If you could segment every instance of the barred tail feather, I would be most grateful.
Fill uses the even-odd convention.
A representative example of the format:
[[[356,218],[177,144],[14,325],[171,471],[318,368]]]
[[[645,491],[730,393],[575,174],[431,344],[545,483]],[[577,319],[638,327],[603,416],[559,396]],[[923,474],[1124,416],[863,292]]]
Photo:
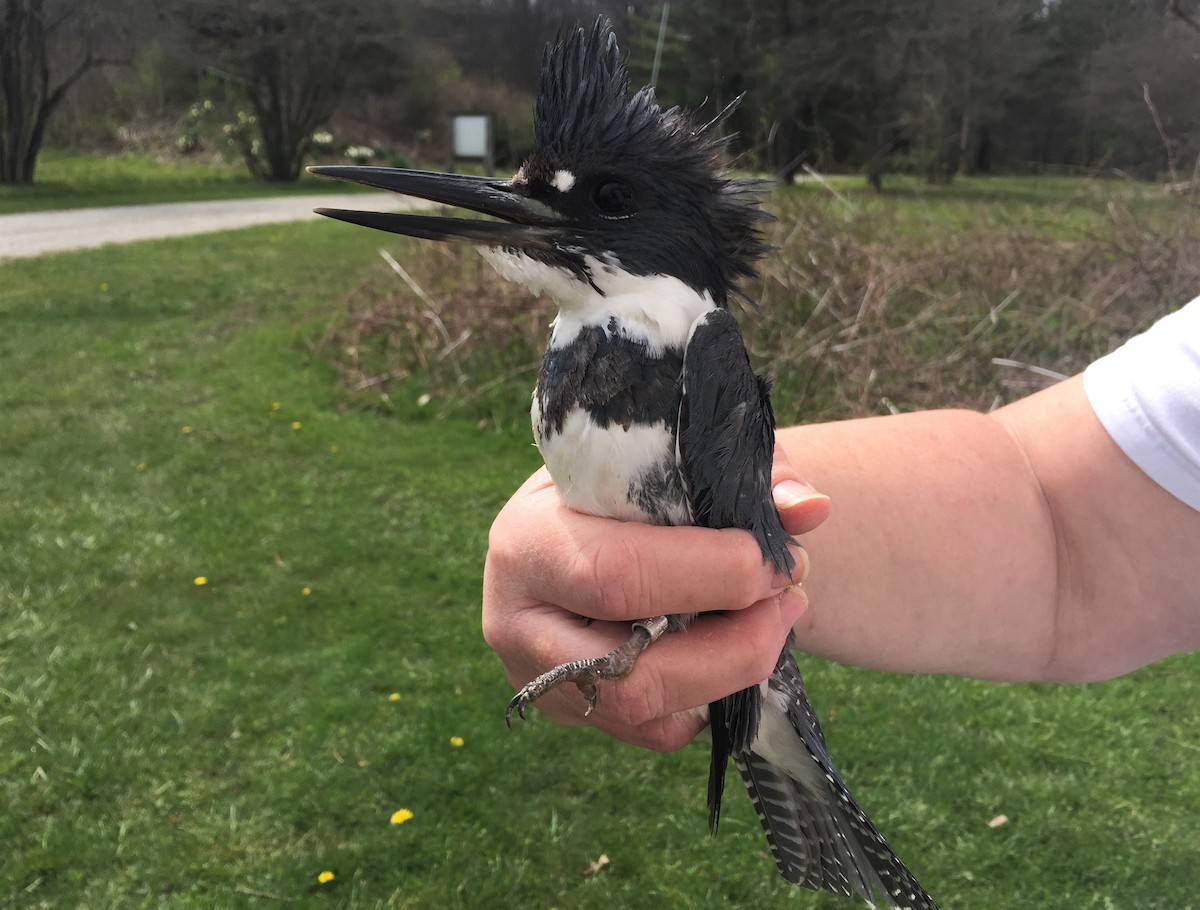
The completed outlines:
[[[789,650],[785,650],[765,687],[758,732],[748,750],[735,751],[733,757],[746,785],[780,872],[787,880],[807,888],[860,897],[869,903],[910,910],[937,910],[937,905],[891,848],[856,801],[832,763],[817,717],[807,700],[799,670]]]

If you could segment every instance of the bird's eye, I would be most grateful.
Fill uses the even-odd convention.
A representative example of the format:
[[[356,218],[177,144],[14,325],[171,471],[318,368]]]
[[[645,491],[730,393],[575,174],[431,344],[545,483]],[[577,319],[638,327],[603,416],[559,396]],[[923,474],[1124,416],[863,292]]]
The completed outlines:
[[[618,216],[630,214],[634,208],[634,195],[632,187],[625,182],[614,180],[608,180],[598,184],[593,192],[593,200],[599,210],[607,216]]]

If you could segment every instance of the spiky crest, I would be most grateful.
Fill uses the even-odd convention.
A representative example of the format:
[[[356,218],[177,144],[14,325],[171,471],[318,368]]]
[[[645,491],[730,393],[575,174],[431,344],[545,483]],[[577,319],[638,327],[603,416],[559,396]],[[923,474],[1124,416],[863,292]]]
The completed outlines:
[[[739,98],[706,123],[697,125],[679,106],[662,111],[650,86],[630,94],[630,79],[609,20],[599,16],[590,29],[574,28],[544,50],[534,123],[535,151],[523,169],[527,176],[549,182],[558,171],[638,179],[647,202],[679,220],[670,231],[657,224],[646,239],[684,263],[697,289],[709,291],[717,303],[725,305],[730,294],[745,298],[738,286],[741,279],[755,276],[755,262],[770,249],[759,230],[769,216],[758,206],[765,181],[733,179],[726,174],[724,160],[729,140],[720,129],[736,107]],[[626,231],[638,230],[632,219]]]

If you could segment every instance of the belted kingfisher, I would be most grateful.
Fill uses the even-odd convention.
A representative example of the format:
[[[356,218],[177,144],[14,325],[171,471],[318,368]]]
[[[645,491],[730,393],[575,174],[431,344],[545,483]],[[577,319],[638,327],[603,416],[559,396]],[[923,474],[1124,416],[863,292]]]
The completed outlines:
[[[753,374],[736,321],[727,308],[731,298],[747,299],[738,285],[768,248],[760,233],[759,183],[724,176],[719,126],[730,110],[699,126],[678,108],[661,111],[651,88],[629,94],[629,81],[610,24],[601,17],[591,29],[574,29],[544,52],[535,115],[535,149],[511,180],[373,167],[314,166],[310,171],[473,210],[500,220],[317,209],[332,218],[409,236],[477,244],[501,275],[551,296],[559,306],[533,396],[532,420],[535,439],[560,495],[569,506],[591,514],[660,524],[742,528],[754,536],[765,560],[790,579],[796,564],[770,492],[775,427],[767,380]],[[731,757],[745,781],[781,874],[792,883],[903,908],[937,907],[863,812],[833,765],[816,715],[808,702],[789,640],[768,680],[709,705],[713,748],[708,797],[710,831],[717,830],[727,763]],[[561,682],[576,682],[595,706],[598,680],[624,677],[647,646],[663,634],[683,632],[695,614],[650,617],[634,624],[630,640],[606,656],[555,667],[525,686],[508,705],[506,720]]]

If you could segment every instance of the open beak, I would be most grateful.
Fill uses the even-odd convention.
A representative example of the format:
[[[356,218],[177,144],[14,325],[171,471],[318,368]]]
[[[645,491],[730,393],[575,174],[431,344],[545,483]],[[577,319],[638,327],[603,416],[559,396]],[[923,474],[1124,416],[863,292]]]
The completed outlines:
[[[482,245],[537,250],[551,250],[557,239],[565,235],[566,219],[548,206],[523,194],[511,181],[491,178],[403,169],[357,166],[315,166],[307,168],[310,173],[341,179],[470,210],[503,220],[497,221],[424,215],[370,212],[323,208],[315,209],[316,213],[350,223],[423,239],[456,241]]]

